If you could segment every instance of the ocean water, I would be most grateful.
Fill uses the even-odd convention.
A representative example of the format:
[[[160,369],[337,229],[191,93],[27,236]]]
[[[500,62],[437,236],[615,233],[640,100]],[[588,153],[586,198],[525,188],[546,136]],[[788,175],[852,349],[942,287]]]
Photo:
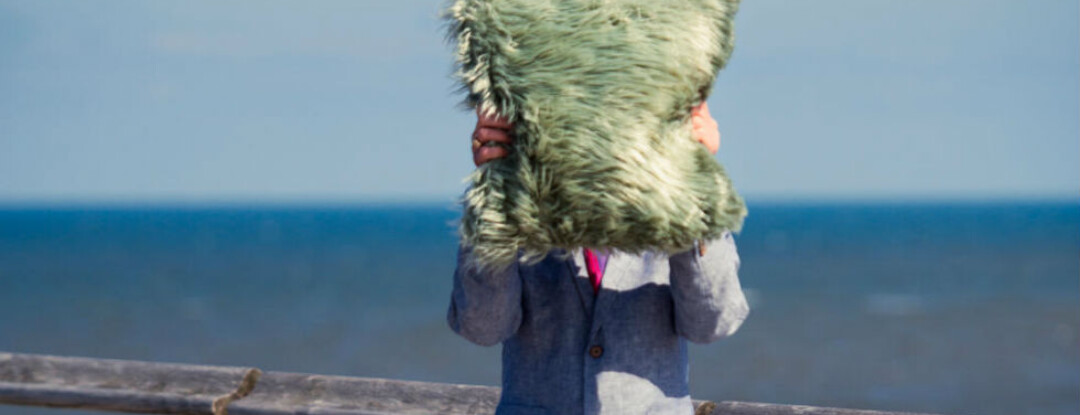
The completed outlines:
[[[0,351],[256,367],[273,370],[493,385],[499,380],[499,349],[475,346],[452,334],[445,322],[456,246],[452,224],[458,213],[443,206],[292,207],[288,206],[117,208],[92,207],[0,208]],[[951,414],[1080,414],[1080,204],[753,204],[751,214],[737,242],[742,260],[740,277],[753,305],[750,317],[736,336],[713,344],[691,346],[692,388],[695,399],[751,401]],[[0,406],[0,415],[64,413],[56,410]]]

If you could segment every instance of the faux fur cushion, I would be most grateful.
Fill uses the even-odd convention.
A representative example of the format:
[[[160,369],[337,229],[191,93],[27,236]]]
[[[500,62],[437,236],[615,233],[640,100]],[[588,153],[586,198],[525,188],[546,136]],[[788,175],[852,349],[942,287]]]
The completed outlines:
[[[715,238],[725,230],[738,231],[747,210],[720,165],[691,135],[690,108],[703,101],[733,48],[733,18],[739,0],[455,0],[446,11],[450,42],[456,42],[457,74],[467,94],[466,106],[505,116],[514,123],[511,155],[482,165],[469,178],[460,230],[462,245],[471,246],[479,265],[493,267],[509,266],[521,252],[523,261],[539,260],[552,248],[611,248],[633,253],[649,250],[676,252],[692,248],[694,241]]]

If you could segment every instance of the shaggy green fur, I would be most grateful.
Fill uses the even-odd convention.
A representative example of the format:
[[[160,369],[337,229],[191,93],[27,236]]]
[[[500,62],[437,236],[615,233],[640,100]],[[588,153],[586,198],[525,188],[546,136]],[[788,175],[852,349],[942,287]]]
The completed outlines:
[[[733,47],[732,19],[739,0],[456,0],[447,10],[451,41],[457,42],[457,74],[468,94],[466,105],[510,118],[515,139],[510,156],[482,165],[469,178],[471,185],[463,200],[464,210],[460,231],[463,245],[471,246],[480,266],[508,267],[521,252],[523,261],[540,260],[551,248],[604,247],[634,253],[650,250],[673,252],[689,249],[695,240],[716,238],[725,230],[738,231],[747,212],[719,163],[691,136],[690,109],[704,100]]]

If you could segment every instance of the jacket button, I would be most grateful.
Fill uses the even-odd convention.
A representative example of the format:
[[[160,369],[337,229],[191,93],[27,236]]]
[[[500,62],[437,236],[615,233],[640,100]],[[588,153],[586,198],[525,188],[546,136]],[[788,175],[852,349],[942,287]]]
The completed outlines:
[[[604,350],[602,346],[596,345],[595,345],[590,347],[588,351],[589,355],[593,358],[600,358],[603,354]]]

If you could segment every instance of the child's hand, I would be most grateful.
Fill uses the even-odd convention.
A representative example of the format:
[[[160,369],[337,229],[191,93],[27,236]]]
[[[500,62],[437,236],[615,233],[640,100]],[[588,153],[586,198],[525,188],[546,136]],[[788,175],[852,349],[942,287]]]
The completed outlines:
[[[700,105],[693,108],[691,115],[693,134],[694,138],[705,146],[711,154],[716,154],[720,145],[720,133],[718,129],[718,125],[709,113],[707,103],[703,101]]]
[[[503,157],[509,153],[509,149],[512,139],[509,132],[513,126],[505,118],[484,116],[477,107],[477,123],[472,136],[472,148],[474,164],[479,166],[489,161]]]

